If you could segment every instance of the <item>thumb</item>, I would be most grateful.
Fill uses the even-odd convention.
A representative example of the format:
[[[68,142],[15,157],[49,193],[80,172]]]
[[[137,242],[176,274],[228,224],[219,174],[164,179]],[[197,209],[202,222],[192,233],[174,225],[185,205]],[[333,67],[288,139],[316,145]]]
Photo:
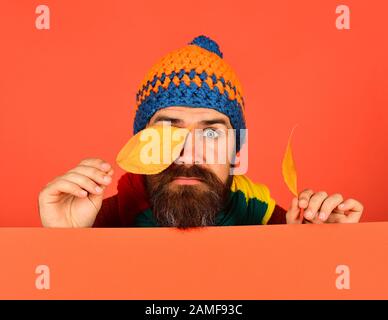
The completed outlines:
[[[107,185],[99,185],[99,186],[102,190],[103,191],[99,194],[93,194],[89,193],[88,196],[88,198],[96,209],[97,210],[96,214],[98,213],[102,205],[103,198],[107,187],[111,184],[111,182]],[[112,177],[114,173],[113,168],[109,170],[108,175]]]
[[[286,214],[287,225],[288,224],[300,224],[300,220],[298,219],[300,211],[300,209],[298,205],[298,198],[294,197],[291,202],[291,204]]]
[[[96,209],[98,211],[95,213],[98,213],[101,207],[105,191],[107,186],[105,186],[101,185],[100,187],[102,190],[103,191],[99,194],[93,194],[89,193],[88,196],[89,199],[92,203]]]

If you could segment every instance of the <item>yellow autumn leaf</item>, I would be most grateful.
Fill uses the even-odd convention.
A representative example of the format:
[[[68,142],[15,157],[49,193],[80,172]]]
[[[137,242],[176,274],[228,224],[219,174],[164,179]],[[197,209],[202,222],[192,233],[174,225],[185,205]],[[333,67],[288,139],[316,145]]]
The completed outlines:
[[[161,172],[171,165],[179,156],[184,146],[185,141],[189,131],[188,129],[173,127],[174,126],[159,125],[155,125],[143,129],[131,138],[120,151],[116,158],[117,164],[123,169],[128,172],[139,174],[156,174]]]
[[[286,150],[282,163],[282,172],[284,180],[287,186],[292,193],[297,197],[298,197],[297,179],[297,173],[295,163],[292,152],[291,144],[291,140],[293,133],[293,132],[296,127],[296,125],[292,130],[292,131],[289,138]]]

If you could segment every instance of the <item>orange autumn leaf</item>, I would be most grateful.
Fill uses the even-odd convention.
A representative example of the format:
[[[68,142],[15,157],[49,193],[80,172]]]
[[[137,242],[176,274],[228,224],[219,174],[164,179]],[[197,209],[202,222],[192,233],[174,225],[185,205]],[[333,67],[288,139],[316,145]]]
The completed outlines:
[[[298,197],[297,179],[297,173],[295,163],[292,152],[291,144],[291,140],[293,133],[293,132],[296,127],[296,125],[292,130],[292,131],[289,138],[286,150],[282,163],[282,172],[284,180],[287,186],[292,193],[297,197]]]
[[[142,130],[132,137],[124,146],[116,157],[116,161],[119,166],[126,171],[137,174],[156,174],[161,172],[171,165],[180,155],[189,131],[188,129],[179,128],[171,126],[161,125],[153,125]]]

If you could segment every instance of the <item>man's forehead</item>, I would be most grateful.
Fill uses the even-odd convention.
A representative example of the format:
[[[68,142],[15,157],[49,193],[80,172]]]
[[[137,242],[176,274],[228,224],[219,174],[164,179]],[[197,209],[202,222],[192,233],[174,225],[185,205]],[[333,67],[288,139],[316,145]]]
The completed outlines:
[[[159,110],[154,114],[150,120],[150,123],[159,116],[163,116],[180,119],[184,121],[197,122],[205,120],[211,120],[215,118],[221,119],[225,119],[230,124],[229,118],[224,114],[216,110],[208,108],[195,107],[175,106],[170,106],[172,107],[167,107]]]

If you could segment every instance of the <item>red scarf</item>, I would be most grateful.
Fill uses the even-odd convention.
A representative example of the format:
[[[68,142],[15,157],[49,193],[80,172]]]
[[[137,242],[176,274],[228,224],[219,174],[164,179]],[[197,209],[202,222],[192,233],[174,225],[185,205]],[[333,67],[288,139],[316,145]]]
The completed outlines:
[[[149,203],[146,191],[145,189],[144,176],[142,175],[130,173],[125,173],[119,180],[117,190],[118,188],[118,194],[119,218],[125,226],[130,226],[134,225],[134,220],[136,215],[144,211],[149,208]]]

